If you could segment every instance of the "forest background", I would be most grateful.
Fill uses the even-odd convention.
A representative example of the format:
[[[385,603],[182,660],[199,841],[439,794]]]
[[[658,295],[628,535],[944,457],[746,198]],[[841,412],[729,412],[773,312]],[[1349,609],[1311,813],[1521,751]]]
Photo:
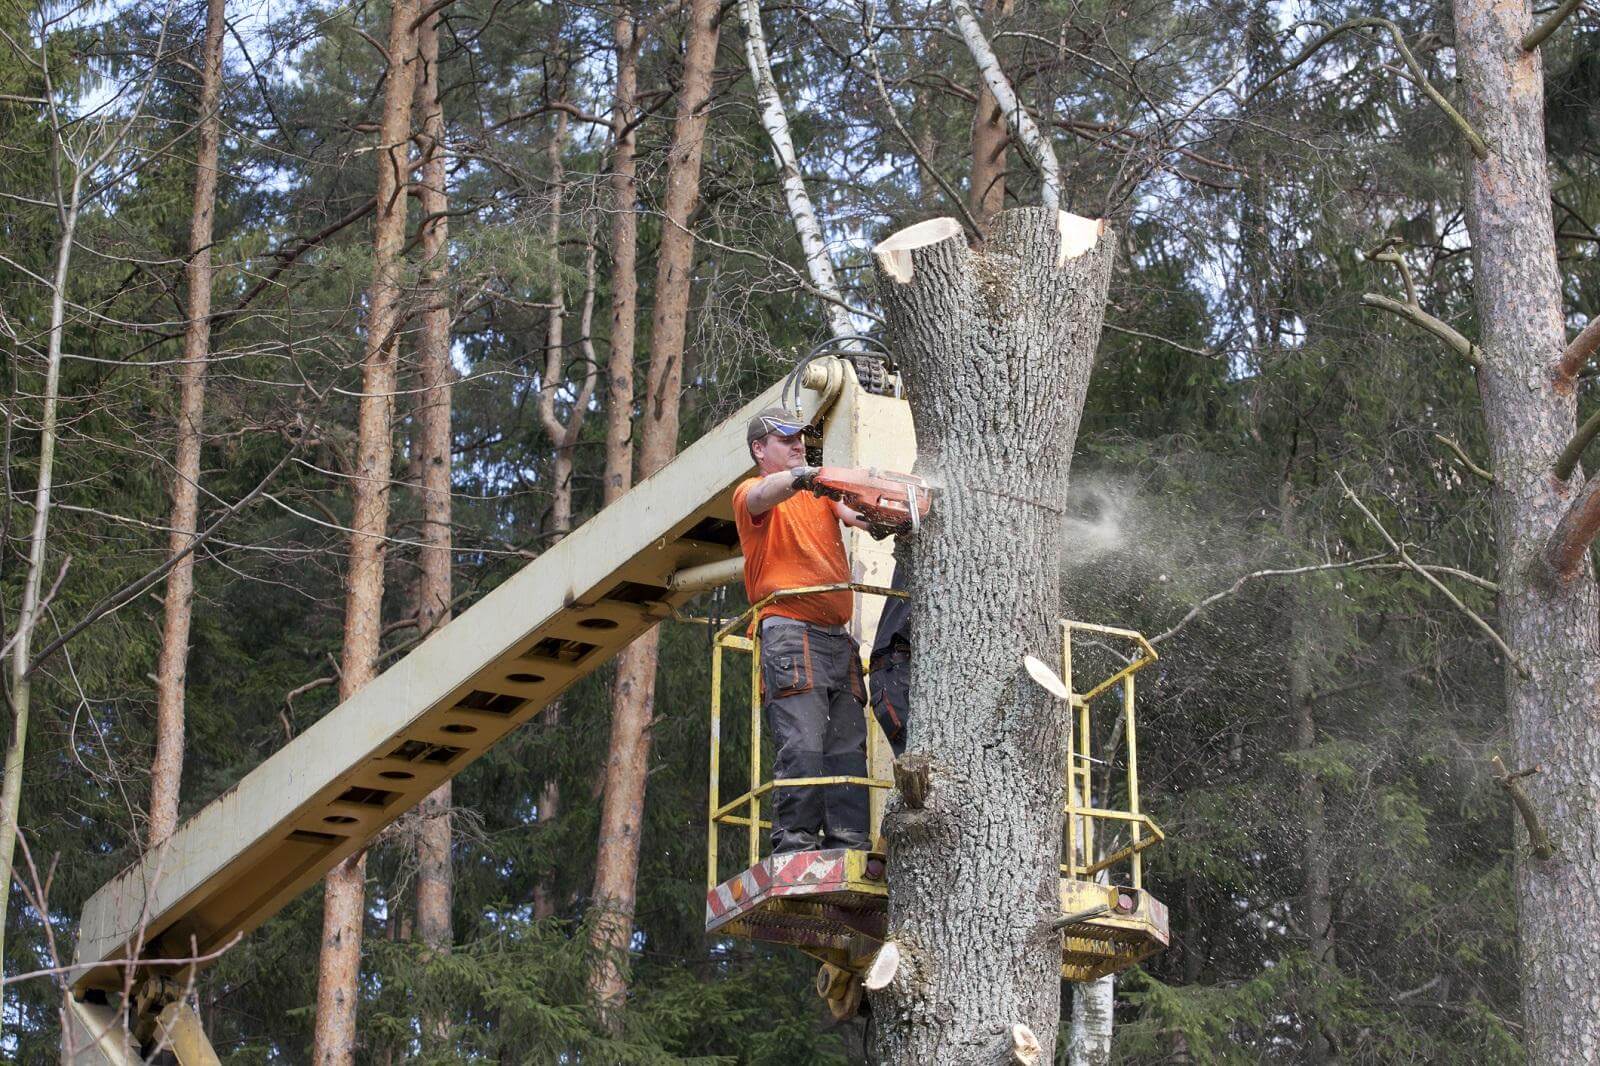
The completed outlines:
[[[615,431],[670,401],[687,443],[769,385],[834,329],[795,232],[747,66],[737,5],[442,2],[404,8],[437,28],[437,133],[419,91],[405,153],[441,159],[446,207],[428,206],[422,177],[403,195],[393,336],[371,337],[379,158],[392,56],[389,5],[224,4],[218,104],[205,104],[206,4],[34,5],[0,2],[0,323],[7,373],[0,559],[9,655],[40,549],[36,652],[69,635],[33,672],[20,779],[18,884],[5,919],[6,979],[66,962],[81,901],[149,845],[165,603],[153,574],[169,559],[183,411],[197,172],[207,113],[220,119],[196,529],[223,522],[193,553],[179,813],[194,812],[337,703],[361,448],[362,365],[387,345],[396,374],[378,664],[402,655],[440,614],[417,593],[429,540],[422,431],[427,321],[448,312],[451,609],[467,606],[602,506],[617,457]],[[1376,249],[1402,255],[1428,312],[1473,335],[1458,139],[1381,31],[1348,32],[1296,65],[1318,26],[1373,12],[1395,20],[1428,81],[1452,91],[1451,26],[1445,6],[1017,0],[981,12],[993,47],[1061,158],[1066,208],[1112,219],[1120,240],[1106,326],[1078,444],[1062,591],[1075,616],[1160,634],[1161,663],[1140,690],[1144,805],[1171,835],[1146,861],[1149,886],[1172,907],[1173,947],[1117,980],[1113,1062],[1512,1062],[1522,1058],[1511,869],[1514,815],[1489,760],[1508,748],[1493,595],[1496,566],[1472,373],[1427,334],[1361,303],[1400,284]],[[864,1022],[830,1023],[802,956],[702,934],[709,654],[703,627],[662,626],[627,964],[596,961],[596,860],[616,693],[611,670],[588,680],[458,778],[450,802],[389,829],[367,857],[358,1062],[861,1062]],[[760,15],[803,172],[855,328],[876,329],[869,245],[906,224],[957,212],[980,226],[999,205],[1035,201],[1040,177],[1006,130],[941,2],[766,4]],[[312,891],[205,970],[193,993],[224,1063],[310,1062],[324,902]],[[1571,327],[1600,307],[1600,19],[1581,10],[1543,47],[1551,202]],[[54,1060],[61,988],[49,975],[7,984],[0,1051],[22,1063]],[[715,24],[697,194],[683,224],[672,201],[696,11]],[[417,930],[430,826],[449,825],[446,953]],[[618,136],[636,145],[636,246],[618,285]],[[48,394],[59,392],[48,530],[35,537]],[[684,282],[682,342],[662,346],[664,285]],[[622,25],[634,32],[635,111],[618,110]],[[1383,530],[1449,585],[1454,603],[1394,557]],[[675,233],[696,239],[687,275],[659,269]],[[437,220],[448,219],[447,268],[422,253]],[[62,274],[65,190],[82,180]],[[626,981],[625,1010],[606,998],[597,967]],[[617,359],[638,367],[633,391],[618,389]],[[737,590],[703,610],[737,613]]]

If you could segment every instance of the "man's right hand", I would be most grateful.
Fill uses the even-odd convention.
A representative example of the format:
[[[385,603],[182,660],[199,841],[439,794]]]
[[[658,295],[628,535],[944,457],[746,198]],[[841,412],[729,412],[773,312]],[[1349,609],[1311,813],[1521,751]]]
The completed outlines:
[[[822,468],[815,466],[800,466],[789,469],[796,491],[801,489],[816,492],[815,480]]]

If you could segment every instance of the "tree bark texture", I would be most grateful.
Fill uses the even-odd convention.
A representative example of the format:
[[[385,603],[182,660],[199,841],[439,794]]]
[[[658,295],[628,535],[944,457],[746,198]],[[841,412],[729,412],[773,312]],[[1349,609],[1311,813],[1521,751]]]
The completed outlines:
[[[1549,574],[1541,552],[1584,479],[1580,469],[1562,483],[1550,469],[1576,427],[1576,399],[1572,381],[1558,372],[1565,340],[1544,142],[1542,58],[1518,45],[1533,20],[1528,3],[1455,0],[1454,15],[1458,71],[1465,91],[1465,115],[1491,146],[1487,159],[1468,158],[1468,208],[1482,364],[1477,376],[1493,458],[1493,501],[1500,565],[1499,608],[1505,639],[1529,669],[1525,678],[1509,665],[1505,672],[1515,769],[1542,765],[1543,771],[1523,783],[1557,844],[1554,858],[1539,861],[1528,852],[1524,832],[1517,828],[1516,884],[1527,1061],[1543,1065],[1600,1061],[1600,839],[1600,731],[1593,726],[1600,711],[1600,609],[1592,567],[1586,562],[1570,575]]]
[[[421,154],[419,201],[422,213],[420,240],[422,308],[415,351],[422,390],[415,406],[413,452],[420,470],[421,524],[416,598],[418,634],[423,637],[449,621],[453,596],[451,511],[453,370],[450,359],[451,314],[449,285],[447,165],[444,144],[446,133],[438,81],[438,11],[418,25],[415,109],[420,116]],[[421,804],[416,891],[417,933],[424,944],[435,951],[448,952],[452,943],[453,868],[451,858],[452,783],[446,780]]]
[[[177,418],[169,554],[180,555],[197,533],[206,369],[209,353],[213,271],[211,255],[218,165],[225,0],[208,0],[201,56],[202,74],[196,134],[196,169],[186,270],[186,320],[179,376],[179,409]],[[157,666],[157,703],[155,747],[151,770],[148,841],[153,848],[176,829],[184,750],[186,674],[192,614],[194,555],[188,554],[169,571],[165,594],[163,631]]]
[[[358,406],[357,463],[351,477],[353,503],[339,699],[349,699],[376,675],[380,648],[382,603],[393,454],[391,435],[395,393],[402,264],[399,256],[405,240],[411,109],[413,98],[415,22],[419,13],[417,0],[394,0],[387,49],[391,62],[387,74],[378,140],[373,272],[368,291],[368,314],[364,342],[362,394]],[[365,852],[358,853],[338,865],[326,877],[313,1058],[317,1066],[344,1066],[354,1062],[364,899]]]
[[[614,23],[616,72],[611,120],[613,145],[609,181],[611,220],[610,245],[611,278],[611,347],[607,370],[607,439],[602,494],[607,505],[631,488],[633,456],[634,361],[636,344],[638,292],[637,267],[637,86],[640,43],[639,26],[629,5],[623,4]]]
[[[919,469],[942,489],[938,504],[911,545],[914,651],[908,755],[926,759],[930,769],[924,810],[911,810],[892,799],[886,822],[891,886],[888,935],[905,959],[887,988],[873,994],[877,1059],[886,1064],[1009,1062],[1012,1025],[1027,1025],[1041,1044],[1040,1061],[1051,1061],[1060,1018],[1060,938],[1049,926],[1060,914],[1058,866],[1061,857],[1067,738],[1063,709],[1021,669],[1024,653],[1059,656],[1061,521],[1073,448],[1102,322],[1115,241],[1102,224],[1040,207],[1003,212],[982,245],[971,250],[953,219],[923,223],[880,244],[875,254],[890,343],[905,368],[919,443]]]
[[[974,112],[971,139],[972,165],[968,199],[969,210],[980,227],[987,225],[990,218],[1003,209],[1006,185],[1005,177],[1009,159],[1009,139],[1005,116],[986,83],[979,77],[978,98]],[[989,0],[983,7],[986,14],[1008,14],[1011,0]]]
[[[700,175],[719,28],[717,0],[690,0],[687,13],[687,33],[672,147],[668,155],[663,225],[659,249],[646,395],[641,410],[639,476],[648,477],[671,460],[677,449],[682,370],[694,268],[694,237],[690,226],[699,201]],[[632,934],[658,660],[658,630],[651,629],[621,653],[612,690],[612,728],[602,796],[595,883],[590,993],[604,1024],[616,1028],[628,988],[627,954]],[[631,451],[614,411],[607,435],[608,470],[631,464]],[[627,489],[620,480],[615,488],[607,475],[607,503]],[[619,48],[624,29],[617,27]]]
[[[1111,974],[1096,980],[1074,984],[1072,988],[1071,1018],[1068,1033],[1068,1063],[1072,1066],[1107,1066],[1111,1059],[1115,999],[1114,994],[1115,978]]]

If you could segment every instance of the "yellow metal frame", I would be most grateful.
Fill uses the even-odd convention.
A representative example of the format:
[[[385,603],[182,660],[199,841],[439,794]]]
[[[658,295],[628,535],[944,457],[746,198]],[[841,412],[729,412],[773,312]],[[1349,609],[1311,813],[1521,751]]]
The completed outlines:
[[[1070,693],[1071,722],[1065,811],[1066,861],[1061,866],[1062,875],[1072,880],[1087,881],[1123,862],[1130,862],[1131,888],[1142,889],[1142,851],[1166,838],[1158,825],[1140,810],[1137,767],[1137,725],[1135,709],[1135,674],[1157,660],[1157,653],[1142,634],[1131,630],[1061,619],[1062,677]],[[1116,688],[1121,689],[1121,707],[1127,744],[1126,789],[1129,804],[1126,809],[1097,808],[1091,805],[1094,759],[1091,754],[1093,701]],[[1075,689],[1073,674],[1073,634],[1079,632],[1131,642],[1136,653],[1124,666],[1080,693]],[[1130,844],[1109,855],[1095,860],[1095,832],[1099,821],[1121,822],[1130,825]]]
[[[852,582],[781,590],[766,596],[716,632],[713,642],[707,854],[707,891],[718,886],[719,826],[741,826],[747,831],[748,851],[745,869],[761,862],[761,835],[772,823],[761,817],[761,800],[778,789],[827,785],[858,785],[873,789],[892,789],[891,778],[870,776],[826,776],[762,781],[762,703],[760,687],[760,626],[751,626],[748,621],[776,601],[797,596],[843,591],[906,599],[905,591]],[[751,675],[749,790],[732,799],[723,802],[720,795],[723,658],[725,649],[749,653]],[[875,812],[870,817],[869,840],[878,840],[880,816]],[[880,729],[869,705],[862,707],[868,730]],[[750,629],[749,636],[736,632],[742,628]],[[735,813],[743,806],[744,814]]]

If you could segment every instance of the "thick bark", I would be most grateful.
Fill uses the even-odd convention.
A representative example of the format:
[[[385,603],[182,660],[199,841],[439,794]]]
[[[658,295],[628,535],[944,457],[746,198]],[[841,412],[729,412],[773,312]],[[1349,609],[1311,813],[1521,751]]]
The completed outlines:
[[[641,413],[639,475],[646,478],[670,461],[677,449],[682,368],[694,262],[694,236],[690,227],[699,199],[700,174],[719,28],[717,0],[689,0],[688,26],[673,143],[668,159],[663,227],[658,258],[647,387]],[[626,960],[631,936],[646,788],[658,652],[658,632],[652,629],[629,646],[620,656],[612,694],[612,730],[603,791],[594,894],[593,955],[589,977],[591,995],[606,1025],[616,1027],[628,987]],[[623,465],[621,427],[614,419],[608,426],[608,468]],[[613,485],[607,478],[608,503]]]
[[[414,413],[413,455],[418,465],[422,514],[415,601],[419,636],[425,636],[449,620],[453,595],[452,578],[451,484],[452,462],[451,415],[453,372],[450,359],[451,313],[449,287],[447,165],[444,146],[445,124],[439,93],[438,64],[438,11],[418,25],[415,107],[421,118],[421,155],[419,201],[423,218],[420,235],[421,295],[426,304],[420,314],[416,353],[422,388]],[[453,867],[451,860],[452,783],[446,780],[421,804],[416,891],[416,928],[421,941],[433,951],[449,952],[452,942]]]
[[[801,244],[808,274],[816,291],[825,300],[830,329],[836,337],[855,333],[833,266],[820,225],[801,172],[785,108],[772,71],[762,24],[759,0],[738,0],[738,8],[745,35],[746,62],[755,88],[763,126],[767,133],[781,177],[787,206]]]
[[[186,321],[179,379],[179,410],[177,419],[169,553],[180,555],[197,533],[206,369],[209,353],[213,271],[211,258],[218,165],[225,0],[209,0],[201,55],[202,75],[198,112],[195,180],[186,271]],[[148,840],[152,847],[164,841],[176,828],[184,749],[186,671],[191,623],[194,555],[184,555],[168,574],[164,607],[164,625],[157,666],[157,704],[155,748],[151,771]]]
[[[984,244],[970,251],[956,222],[944,218],[898,233],[875,250],[890,342],[906,369],[922,470],[942,486],[939,505],[911,544],[915,662],[908,754],[927,759],[931,769],[924,809],[912,811],[893,800],[886,820],[891,878],[888,935],[905,959],[889,986],[873,994],[877,1059],[885,1063],[999,1063],[1012,1053],[1011,1027],[1025,1024],[1041,1043],[1040,1061],[1051,1061],[1060,1018],[1060,941],[1049,925],[1058,916],[1066,732],[1059,708],[1020,668],[1025,651],[1049,657],[1059,641],[1061,518],[1077,426],[1100,332],[1115,242],[1097,223],[1043,208],[1002,212]]]
[[[990,218],[1004,208],[1006,172],[1009,160],[1009,138],[1004,114],[984,80],[980,76],[971,135],[972,164],[968,198],[969,210],[980,226],[987,226]],[[986,14],[1008,14],[1011,0],[989,0],[983,7]]]
[[[409,172],[410,120],[415,62],[413,25],[419,13],[418,0],[394,0],[387,49],[392,60],[387,74],[378,141],[373,273],[368,290],[368,313],[364,342],[362,394],[359,400],[356,467],[351,476],[353,502],[340,685],[340,700],[349,699],[376,675],[380,648],[384,568],[393,455],[391,434],[395,393],[401,272],[400,252],[405,238],[407,200],[403,176]],[[364,899],[365,852],[360,852],[340,864],[326,877],[313,1058],[317,1066],[341,1066],[354,1062]]]
[[[1584,479],[1580,470],[1563,483],[1549,469],[1576,427],[1576,399],[1570,382],[1558,372],[1565,341],[1544,142],[1542,65],[1539,52],[1524,53],[1518,45],[1533,19],[1527,3],[1455,0],[1454,17],[1458,71],[1464,87],[1466,118],[1492,146],[1485,159],[1468,158],[1468,207],[1482,363],[1477,375],[1495,471],[1493,506],[1501,573],[1499,607],[1504,636],[1526,666],[1527,677],[1509,666],[1505,672],[1515,769],[1542,764],[1545,771],[1523,782],[1559,849],[1551,860],[1535,859],[1519,829],[1516,880],[1527,1059],[1541,1065],[1600,1061],[1600,876],[1600,733],[1592,726],[1600,707],[1600,610],[1592,567],[1585,561],[1569,575],[1551,575],[1542,557],[1547,542]]]

